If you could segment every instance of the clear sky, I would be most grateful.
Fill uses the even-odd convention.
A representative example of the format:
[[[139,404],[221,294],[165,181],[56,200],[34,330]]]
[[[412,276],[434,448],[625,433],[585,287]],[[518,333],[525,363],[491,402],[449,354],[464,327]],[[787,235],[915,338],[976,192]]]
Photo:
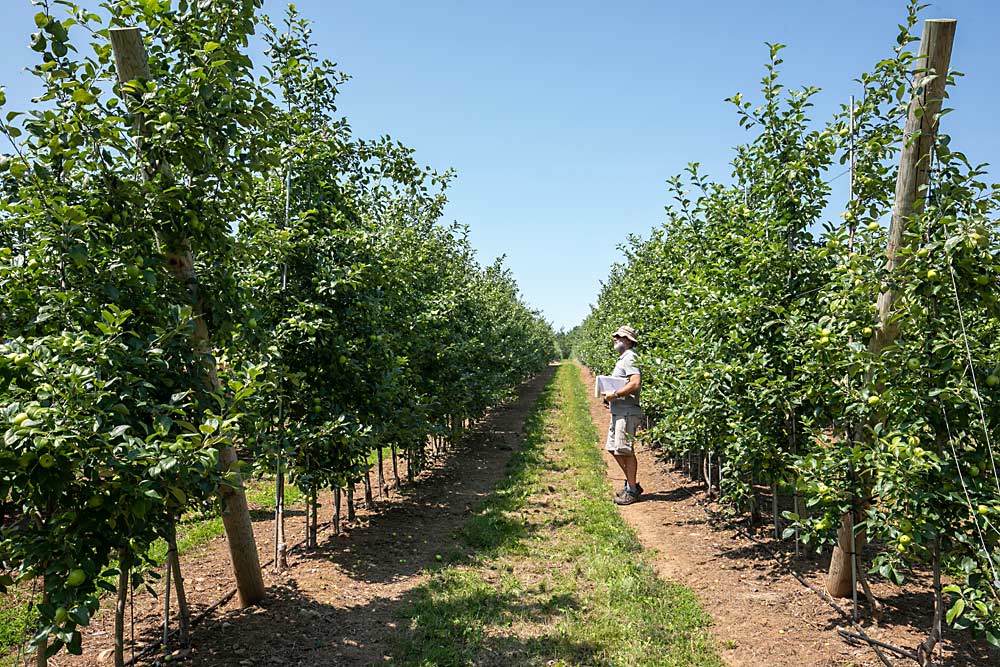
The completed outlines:
[[[621,257],[617,247],[630,233],[644,235],[662,220],[668,197],[664,181],[693,160],[712,176],[726,179],[733,146],[748,139],[725,98],[740,90],[754,100],[767,55],[766,41],[786,43],[784,75],[786,86],[817,85],[824,91],[816,100],[816,117],[822,121],[859,88],[852,80],[892,50],[904,3],[891,0],[718,0],[714,2],[550,0],[492,2],[472,0],[298,0],[300,13],[312,19],[320,51],[353,77],[343,90],[339,105],[360,137],[388,134],[414,148],[423,164],[458,170],[445,217],[470,225],[472,242],[484,263],[504,254],[528,301],[558,327],[572,327],[585,317],[611,264]],[[923,17],[959,19],[952,66],[966,74],[952,92],[953,113],[944,121],[954,149],[964,150],[974,162],[994,162],[1000,149],[1000,135],[993,126],[999,101],[996,30],[1000,25],[1000,3],[993,0],[943,0],[929,3]],[[28,107],[33,82],[20,71],[33,60],[26,41],[34,28],[30,0],[2,0],[4,21],[0,27],[0,85],[7,85],[8,109]],[[266,10],[279,15],[285,2],[266,0]],[[838,180],[836,196],[845,197],[845,179]]]

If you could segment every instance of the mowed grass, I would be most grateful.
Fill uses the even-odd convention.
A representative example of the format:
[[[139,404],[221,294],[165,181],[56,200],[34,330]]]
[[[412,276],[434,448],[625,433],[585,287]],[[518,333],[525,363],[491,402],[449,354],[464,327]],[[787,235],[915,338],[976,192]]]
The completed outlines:
[[[405,622],[393,649],[392,664],[432,667],[495,665],[694,666],[714,667],[723,665],[707,628],[709,620],[690,589],[660,580],[646,561],[635,532],[622,520],[611,500],[613,491],[607,481],[603,459],[595,444],[598,436],[589,414],[586,392],[576,366],[564,363],[541,397],[527,421],[523,446],[512,456],[506,477],[468,522],[451,547],[442,551],[443,564],[432,571],[429,582],[418,588],[401,611]]]

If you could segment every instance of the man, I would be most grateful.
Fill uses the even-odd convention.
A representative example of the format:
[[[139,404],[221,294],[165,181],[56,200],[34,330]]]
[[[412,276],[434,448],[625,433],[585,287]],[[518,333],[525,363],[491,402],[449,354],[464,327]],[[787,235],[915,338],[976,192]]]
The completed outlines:
[[[638,501],[643,489],[636,480],[637,470],[637,461],[633,448],[633,440],[642,417],[642,412],[639,401],[641,374],[633,347],[638,343],[634,328],[627,326],[620,326],[612,336],[615,351],[620,355],[612,373],[612,377],[624,378],[627,382],[622,388],[603,394],[604,401],[609,405],[611,415],[606,445],[606,449],[611,453],[625,474],[626,484],[624,490],[615,496],[614,503],[621,505],[628,505]]]

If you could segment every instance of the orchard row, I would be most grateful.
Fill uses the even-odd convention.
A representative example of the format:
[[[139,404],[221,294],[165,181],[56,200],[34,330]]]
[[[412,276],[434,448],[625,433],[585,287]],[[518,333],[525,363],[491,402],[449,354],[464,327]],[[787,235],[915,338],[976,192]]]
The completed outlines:
[[[667,458],[689,457],[732,507],[758,514],[766,486],[772,487],[776,533],[822,550],[836,546],[827,589],[839,597],[852,595],[851,567],[843,558],[870,542],[877,554],[870,563],[858,558],[856,577],[867,592],[866,574],[900,582],[911,568],[930,565],[936,578],[937,619],[982,633],[1000,647],[1000,484],[996,445],[1000,424],[1000,332],[996,294],[1000,279],[999,188],[984,181],[983,167],[970,164],[940,129],[948,119],[925,92],[955,79],[952,73],[933,71],[909,49],[918,11],[914,3],[892,54],[860,77],[861,94],[822,124],[808,118],[817,88],[786,89],[779,83],[780,45],[772,46],[759,106],[734,95],[730,100],[753,139],[736,149],[730,182],[712,182],[693,165],[685,176],[669,180],[674,197],[665,224],[627,246],[625,261],[613,269],[588,319],[570,335],[577,357],[603,373],[614,363],[607,334],[624,322],[640,330],[644,381],[642,401],[651,421],[649,436]],[[930,149],[916,164],[930,174],[910,210],[899,216],[905,154],[922,141]],[[839,176],[852,179],[850,198],[839,223],[822,223],[831,202],[831,180]],[[903,124],[909,118],[923,128],[905,137]]]
[[[41,3],[30,42],[39,59],[32,71],[41,90],[31,110],[5,112],[0,128],[14,149],[0,159],[0,429],[0,586],[33,587],[41,601],[33,645],[80,650],[80,632],[99,606],[102,588],[119,592],[144,578],[143,563],[155,539],[169,539],[180,516],[222,504],[242,600],[248,604],[263,594],[258,559],[241,484],[250,475],[279,472],[307,491],[353,486],[370,468],[369,453],[394,445],[417,464],[428,442],[504,400],[519,382],[544,367],[555,354],[550,325],[524,304],[506,268],[478,265],[463,228],[440,223],[450,176],[419,165],[410,149],[388,138],[359,139],[336,113],[335,99],[346,76],[316,54],[308,24],[292,8],[278,26],[260,14],[259,0],[153,2],[122,0],[110,3],[110,18],[64,2]],[[268,63],[255,70],[247,54],[251,38],[264,40]],[[236,447],[252,451],[252,463],[235,461]]]

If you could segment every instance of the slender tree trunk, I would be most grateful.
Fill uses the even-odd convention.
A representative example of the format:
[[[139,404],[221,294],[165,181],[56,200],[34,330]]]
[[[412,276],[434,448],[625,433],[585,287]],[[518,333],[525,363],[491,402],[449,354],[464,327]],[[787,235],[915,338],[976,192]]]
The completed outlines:
[[[777,481],[772,481],[771,487],[772,501],[772,513],[774,532],[774,536],[776,540],[781,540],[782,526],[779,511],[778,486]]]
[[[933,665],[933,653],[934,649],[942,637],[942,624],[944,613],[944,603],[942,591],[940,548],[940,537],[936,537],[932,546],[933,572],[933,588],[935,604],[931,633],[918,647],[918,657],[921,667],[929,667]]]
[[[318,489],[315,485],[312,490],[311,516],[310,519],[310,534],[311,544],[314,548],[318,546]]]
[[[168,549],[167,557],[165,565],[163,607],[162,646],[164,650],[169,650],[169,635],[171,604],[172,566],[172,555]]]
[[[385,480],[384,472],[383,468],[384,462],[383,448],[380,444],[377,449],[377,482],[379,490],[379,497],[382,498],[387,496],[388,492]]]
[[[35,663],[35,667],[46,667],[48,658],[47,654],[48,644],[47,640],[40,643],[36,648]],[[42,575],[42,604],[47,604],[49,601],[49,595],[47,589],[46,575]]]
[[[340,535],[341,495],[341,488],[338,486],[333,489],[334,503],[333,526],[335,535]]]
[[[366,469],[363,478],[363,485],[366,509],[370,510],[374,509],[374,501],[373,497],[370,473],[370,469]]]
[[[124,633],[125,615],[129,591],[131,560],[127,550],[123,548],[119,550],[119,573],[117,591],[117,598],[114,623],[114,661],[115,667],[124,667],[125,662],[124,655]]]
[[[285,528],[285,481],[283,468],[279,467],[275,484],[275,542],[274,569],[275,573],[288,569],[287,558],[287,544]]]
[[[347,488],[347,515],[348,521],[352,523],[356,521],[356,514],[354,502],[354,482],[349,482]]]
[[[401,485],[401,482],[398,470],[398,458],[397,445],[394,441],[391,446],[392,464],[392,469],[397,491]]]
[[[176,540],[176,525],[172,523],[169,530],[168,539],[168,565],[172,569],[179,616],[179,634],[182,645],[186,646],[190,645],[190,610],[188,606],[184,586]]]

